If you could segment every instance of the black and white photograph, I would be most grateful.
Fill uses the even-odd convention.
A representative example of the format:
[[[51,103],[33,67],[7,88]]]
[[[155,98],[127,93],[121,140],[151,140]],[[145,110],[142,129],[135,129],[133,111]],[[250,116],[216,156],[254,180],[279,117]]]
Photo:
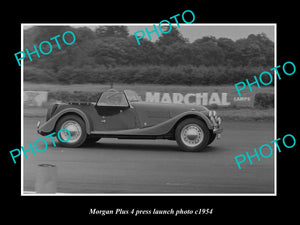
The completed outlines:
[[[271,69],[275,67],[276,33],[276,24],[174,24],[157,24],[22,24],[24,51],[15,56],[23,63],[23,146],[26,153],[22,154],[22,194],[27,195],[51,194],[58,195],[241,195],[276,195],[276,152],[265,147],[259,151],[260,146],[270,143],[275,137],[275,105],[276,91],[274,87],[276,77]],[[264,71],[273,76],[259,76]]]
[[[188,7],[178,2],[159,4],[152,2],[113,2],[113,7],[106,2],[85,2],[38,3],[28,2],[23,5],[6,6],[2,15],[3,61],[1,109],[4,147],[2,156],[5,178],[1,180],[3,189],[4,220],[22,218],[30,223],[70,223],[103,224],[106,219],[110,223],[119,222],[150,221],[153,217],[158,222],[165,221],[209,223],[221,222],[240,223],[249,220],[262,223],[282,220],[286,223],[295,221],[298,209],[294,204],[297,194],[297,95],[297,47],[298,43],[296,6],[288,2],[277,3],[247,2],[240,3],[226,2],[207,2]]]

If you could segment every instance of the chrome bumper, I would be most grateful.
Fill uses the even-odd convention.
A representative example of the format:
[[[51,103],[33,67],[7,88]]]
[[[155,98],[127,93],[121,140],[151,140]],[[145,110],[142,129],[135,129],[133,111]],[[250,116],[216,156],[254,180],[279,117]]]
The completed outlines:
[[[40,130],[39,129],[41,123],[42,122],[38,121],[36,127],[38,133],[40,134]]]
[[[209,111],[209,115],[208,115],[213,125],[213,133],[217,134],[217,138],[219,139],[221,137],[220,132],[221,134],[223,130],[222,125],[222,121],[221,117],[217,116],[217,115],[216,111],[212,110],[213,111]]]

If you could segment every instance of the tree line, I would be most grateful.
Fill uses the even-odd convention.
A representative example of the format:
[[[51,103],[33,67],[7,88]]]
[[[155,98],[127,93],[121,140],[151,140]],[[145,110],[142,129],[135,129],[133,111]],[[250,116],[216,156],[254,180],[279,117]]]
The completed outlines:
[[[217,38],[213,36],[201,37],[190,43],[174,26],[169,34],[161,34],[156,42],[150,41],[145,38],[140,40],[142,45],[138,45],[134,36],[129,34],[128,27],[124,26],[99,26],[94,29],[87,27],[59,26],[34,26],[24,31],[24,47],[30,49],[32,45],[37,45],[41,42],[66,31],[73,31],[76,36],[76,42],[72,45],[56,51],[31,62],[29,60],[25,61],[24,74],[25,81],[63,83],[109,82],[122,83],[154,83],[175,84],[179,83],[190,84],[224,84],[242,80],[242,78],[253,77],[253,72],[269,70],[274,65],[274,44],[264,33],[258,34],[252,34],[247,37],[234,41],[229,38]],[[51,43],[55,46],[55,42]]]

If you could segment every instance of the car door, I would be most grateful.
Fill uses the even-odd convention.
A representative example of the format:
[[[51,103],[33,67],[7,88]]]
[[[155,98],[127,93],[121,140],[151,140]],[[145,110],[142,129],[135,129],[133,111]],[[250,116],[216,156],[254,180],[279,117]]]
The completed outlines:
[[[162,104],[151,103],[139,102],[135,102],[137,103],[132,103],[135,109],[140,123],[140,127],[143,128],[153,126],[161,123],[166,121],[171,118],[170,113],[167,106],[165,106]]]
[[[137,128],[137,119],[135,109],[131,107],[126,98],[123,92],[119,92],[112,90],[111,91],[103,92],[95,106],[97,112],[99,117],[98,121],[96,126],[98,131],[112,131],[125,130]]]

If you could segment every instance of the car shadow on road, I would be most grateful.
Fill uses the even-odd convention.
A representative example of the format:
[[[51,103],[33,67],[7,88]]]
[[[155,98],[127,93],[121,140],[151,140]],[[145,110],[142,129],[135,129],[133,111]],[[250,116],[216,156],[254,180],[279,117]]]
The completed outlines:
[[[147,151],[167,151],[180,152],[184,152],[186,151],[181,151],[179,147],[176,144],[172,143],[161,144],[157,144],[129,143],[116,143],[118,142],[112,143],[101,143],[101,141],[99,142],[86,144],[82,146],[82,148],[97,149],[102,150],[100,149],[117,150],[126,150]],[[203,150],[199,152],[194,152],[197,153],[214,152],[219,148],[212,146],[208,146]]]

